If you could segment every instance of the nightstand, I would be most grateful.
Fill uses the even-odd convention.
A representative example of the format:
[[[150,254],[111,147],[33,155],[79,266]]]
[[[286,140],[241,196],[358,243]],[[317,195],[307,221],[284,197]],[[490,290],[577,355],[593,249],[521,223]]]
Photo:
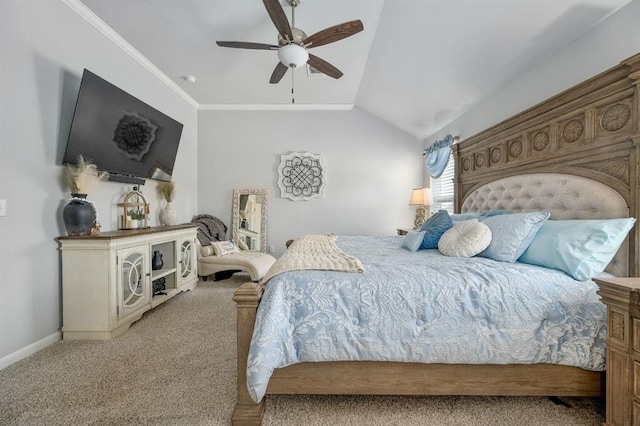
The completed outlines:
[[[607,308],[606,399],[606,417],[605,426],[622,426],[640,424],[640,278],[605,278],[593,280],[601,287],[598,292]]]

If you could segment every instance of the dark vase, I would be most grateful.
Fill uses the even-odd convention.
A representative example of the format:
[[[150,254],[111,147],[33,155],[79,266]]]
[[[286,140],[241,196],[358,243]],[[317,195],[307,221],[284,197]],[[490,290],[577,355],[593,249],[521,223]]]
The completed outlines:
[[[163,263],[162,254],[157,250],[153,252],[152,263],[152,270],[158,270],[162,268],[163,267]]]
[[[63,209],[63,221],[68,234],[72,236],[90,235],[95,223],[96,216],[93,204],[86,200],[87,194],[82,194],[72,193],[72,198]]]

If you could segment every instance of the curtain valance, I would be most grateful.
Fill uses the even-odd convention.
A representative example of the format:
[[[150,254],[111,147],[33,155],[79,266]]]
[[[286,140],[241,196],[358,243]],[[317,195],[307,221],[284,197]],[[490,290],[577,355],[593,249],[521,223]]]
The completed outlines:
[[[451,146],[457,138],[454,138],[450,133],[442,139],[435,142],[424,150],[424,154],[426,158],[426,165],[427,171],[432,178],[437,178],[441,176],[445,169],[449,160],[451,151]]]

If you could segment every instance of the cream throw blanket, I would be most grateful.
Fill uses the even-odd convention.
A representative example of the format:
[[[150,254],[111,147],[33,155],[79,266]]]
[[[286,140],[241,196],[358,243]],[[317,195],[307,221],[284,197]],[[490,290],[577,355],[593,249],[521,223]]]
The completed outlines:
[[[281,273],[296,270],[325,270],[347,272],[364,272],[364,268],[358,259],[343,252],[334,243],[337,237],[335,233],[326,235],[307,235],[295,240],[289,247],[283,256],[277,259],[260,283],[265,284],[268,280]]]

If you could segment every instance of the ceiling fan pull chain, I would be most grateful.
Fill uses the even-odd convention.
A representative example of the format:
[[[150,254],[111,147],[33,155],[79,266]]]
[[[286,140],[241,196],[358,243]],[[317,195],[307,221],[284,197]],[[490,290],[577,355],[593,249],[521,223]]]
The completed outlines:
[[[294,97],[294,80],[295,68],[293,68],[291,69],[292,81],[292,87],[291,91],[292,97],[292,104],[296,103],[295,102]]]

